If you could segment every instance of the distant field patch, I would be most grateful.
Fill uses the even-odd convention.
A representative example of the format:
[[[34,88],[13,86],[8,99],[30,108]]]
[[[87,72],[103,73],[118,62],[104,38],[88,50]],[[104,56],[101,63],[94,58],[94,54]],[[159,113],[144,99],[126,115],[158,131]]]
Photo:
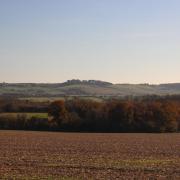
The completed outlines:
[[[25,98],[18,98],[21,100],[27,100],[31,102],[52,102],[58,100],[65,100],[65,98],[63,97],[29,97]]]
[[[3,117],[7,117],[12,116],[10,117],[15,117],[15,118],[19,116],[23,116],[23,115],[30,119],[30,118],[34,117],[39,118],[48,118],[48,113],[0,113],[0,117],[3,118]]]
[[[102,102],[103,100],[103,98],[102,97],[88,96],[69,96],[65,97],[31,97],[23,98],[19,98],[19,100],[27,100],[31,102],[51,102],[59,100],[70,100],[76,97],[80,98],[78,99],[90,100],[98,102]]]

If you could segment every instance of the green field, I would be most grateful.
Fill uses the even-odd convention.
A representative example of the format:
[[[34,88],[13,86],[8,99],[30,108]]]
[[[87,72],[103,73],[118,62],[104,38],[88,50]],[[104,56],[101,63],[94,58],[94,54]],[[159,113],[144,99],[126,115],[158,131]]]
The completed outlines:
[[[31,102],[52,102],[58,100],[65,100],[65,97],[28,97],[26,98],[19,98],[19,100],[27,100]]]
[[[74,96],[69,96],[65,97],[61,96],[59,97],[31,97],[23,98],[19,98],[19,100],[27,100],[31,102],[52,102],[58,100],[70,100],[76,97]],[[86,96],[78,96],[79,99],[88,100],[92,100],[98,102],[102,102],[103,100],[104,99],[100,97]]]
[[[30,119],[30,118],[34,117],[39,118],[48,118],[48,113],[0,113],[0,118],[12,116],[11,117],[25,116]]]

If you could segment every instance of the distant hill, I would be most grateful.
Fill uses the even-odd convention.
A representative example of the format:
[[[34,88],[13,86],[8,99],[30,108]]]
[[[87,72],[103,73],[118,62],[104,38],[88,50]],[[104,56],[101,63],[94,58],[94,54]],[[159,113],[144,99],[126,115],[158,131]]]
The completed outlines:
[[[83,96],[127,96],[131,95],[135,96],[148,95],[169,95],[180,94],[180,83],[175,83],[155,85],[143,84],[113,84],[108,82],[93,80],[87,80],[89,81],[83,80],[84,81],[76,80],[68,80],[67,82],[61,83],[48,84],[46,83],[0,83],[0,96],[55,96],[72,95]]]

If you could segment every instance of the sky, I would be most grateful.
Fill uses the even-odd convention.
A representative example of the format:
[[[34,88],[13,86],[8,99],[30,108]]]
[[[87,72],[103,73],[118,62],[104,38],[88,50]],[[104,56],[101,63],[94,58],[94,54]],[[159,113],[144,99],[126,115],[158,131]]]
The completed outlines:
[[[90,79],[101,80],[117,83],[148,83],[152,84],[180,82],[180,0],[28,0],[0,0],[0,82],[42,82],[47,83],[62,82],[71,79],[77,79],[86,80]]]

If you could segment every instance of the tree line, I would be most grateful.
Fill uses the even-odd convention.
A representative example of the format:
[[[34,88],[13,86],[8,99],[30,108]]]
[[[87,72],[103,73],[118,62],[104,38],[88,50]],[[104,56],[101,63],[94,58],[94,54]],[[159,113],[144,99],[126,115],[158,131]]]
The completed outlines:
[[[49,114],[49,118],[45,118],[33,117],[29,118],[24,115],[20,115],[16,117],[0,117],[0,129],[17,129],[40,130],[65,131],[88,132],[176,132],[180,131],[180,98],[176,98],[174,97],[161,97],[155,98],[149,97],[133,99],[125,99],[121,100],[117,99],[113,99],[100,102],[95,101],[91,100],[87,100],[76,98],[69,100],[61,100],[55,101],[51,103],[31,103],[23,102],[19,102],[21,105],[18,106],[18,100],[15,104],[19,107],[22,107],[22,104],[25,103],[27,109],[30,107],[32,113],[32,109],[36,112],[46,112]],[[2,113],[2,108],[6,107],[7,104],[2,105],[0,100],[0,110]],[[21,108],[16,112],[20,112]],[[32,107],[34,104],[34,110]],[[23,112],[25,112],[23,108]]]

